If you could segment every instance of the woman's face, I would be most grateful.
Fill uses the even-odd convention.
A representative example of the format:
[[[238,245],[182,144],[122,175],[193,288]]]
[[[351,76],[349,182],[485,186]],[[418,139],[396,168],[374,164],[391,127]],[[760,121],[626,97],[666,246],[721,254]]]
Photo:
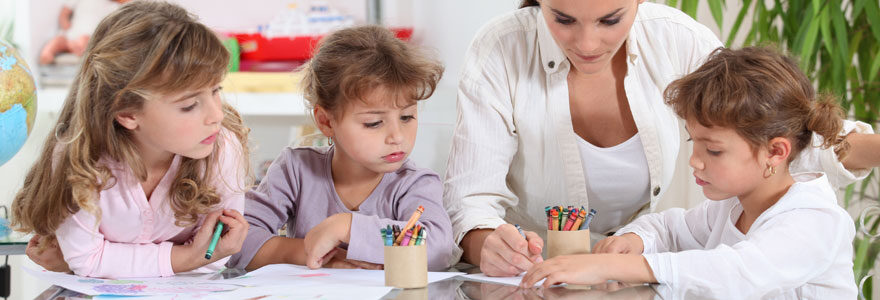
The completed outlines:
[[[587,74],[594,74],[607,69],[611,60],[624,43],[627,37],[634,20],[638,6],[643,0],[540,0],[542,12],[551,34],[558,45],[562,49],[575,70]]]

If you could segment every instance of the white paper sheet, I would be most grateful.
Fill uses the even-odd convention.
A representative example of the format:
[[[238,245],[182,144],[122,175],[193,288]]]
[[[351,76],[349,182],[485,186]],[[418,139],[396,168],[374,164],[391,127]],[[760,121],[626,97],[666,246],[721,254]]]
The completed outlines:
[[[519,286],[523,278],[522,274],[512,277],[491,277],[481,273],[476,274],[469,274],[463,275],[460,277],[470,280],[475,281],[495,283],[515,286]],[[540,286],[544,282],[543,278],[542,280],[538,281],[534,286]]]
[[[227,282],[238,284],[259,284],[270,285],[279,284],[292,281],[302,281],[326,283],[342,283],[360,286],[384,286],[384,271],[380,270],[346,269],[329,269],[325,268],[312,270],[304,266],[285,264],[277,264],[273,265],[269,265],[253,271],[241,277],[224,280]],[[428,284],[464,274],[460,272],[428,272]]]
[[[159,296],[155,299],[170,299],[191,298],[204,299],[225,298],[237,298],[241,295],[291,297],[286,299],[314,298],[327,299],[378,299],[394,288],[384,286],[384,270],[338,269],[323,269],[311,270],[303,266],[278,264],[264,267],[237,278],[227,279],[213,279],[216,273],[183,275],[158,278],[137,278],[116,280],[85,277],[47,271],[37,271],[24,267],[27,272],[44,281],[84,294],[94,296]],[[428,283],[451,278],[465,273],[453,272],[428,272]]]
[[[165,295],[183,293],[197,293],[229,291],[244,287],[233,283],[229,283],[218,280],[207,280],[212,274],[201,274],[156,278],[105,279],[85,277],[41,270],[37,271],[23,267],[28,273],[44,281],[87,295],[112,295],[135,296]]]
[[[312,284],[308,285],[299,285],[295,286],[285,285],[250,287],[245,287],[237,289],[233,291],[224,292],[153,296],[149,297],[138,297],[137,300],[167,300],[190,299],[203,299],[207,300],[220,299],[224,300],[231,299],[253,299],[268,300],[273,299],[296,300],[304,300],[325,299],[329,300],[338,299],[380,299],[391,291],[393,287],[362,287],[343,284]]]

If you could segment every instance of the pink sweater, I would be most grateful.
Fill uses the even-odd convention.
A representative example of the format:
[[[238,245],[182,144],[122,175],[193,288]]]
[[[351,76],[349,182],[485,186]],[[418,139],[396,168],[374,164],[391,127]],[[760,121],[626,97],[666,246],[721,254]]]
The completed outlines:
[[[105,158],[99,161],[109,168],[116,181],[109,189],[101,191],[97,203],[101,210],[100,222],[91,214],[82,209],[67,218],[55,232],[65,260],[73,272],[82,276],[112,278],[174,276],[171,263],[171,250],[173,245],[188,243],[204,220],[204,215],[200,216],[197,224],[186,227],[176,227],[173,212],[171,208],[169,190],[183,158],[176,154],[173,161],[148,200],[139,181],[125,164]],[[214,185],[222,200],[217,209],[226,208],[244,211],[244,175],[241,171],[241,145],[231,132],[224,129],[222,135],[219,161],[221,166],[212,169],[216,172]],[[217,269],[223,266],[228,257],[205,267]]]

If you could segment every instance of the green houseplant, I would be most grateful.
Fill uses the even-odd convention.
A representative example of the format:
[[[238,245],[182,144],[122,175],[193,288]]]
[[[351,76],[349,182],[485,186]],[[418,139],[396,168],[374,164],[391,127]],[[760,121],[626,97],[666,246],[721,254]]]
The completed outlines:
[[[705,0],[727,46],[732,46],[741,30],[745,30],[744,45],[776,45],[799,59],[800,66],[815,83],[820,92],[835,94],[850,118],[863,121],[876,127],[880,110],[880,30],[880,0],[743,0],[731,27],[723,28],[725,0]],[[857,282],[870,273],[880,250],[880,239],[874,238],[880,225],[879,209],[871,209],[873,214],[863,214],[864,220],[856,220],[857,234],[854,244],[855,251],[854,270]],[[856,203],[864,204],[866,200],[872,205],[880,205],[877,198],[866,197],[865,192],[880,185],[877,174],[873,172],[869,177],[846,188],[844,204],[848,209]],[[666,3],[678,8],[695,18],[700,0],[671,0]],[[863,295],[871,299],[872,277],[864,281]]]

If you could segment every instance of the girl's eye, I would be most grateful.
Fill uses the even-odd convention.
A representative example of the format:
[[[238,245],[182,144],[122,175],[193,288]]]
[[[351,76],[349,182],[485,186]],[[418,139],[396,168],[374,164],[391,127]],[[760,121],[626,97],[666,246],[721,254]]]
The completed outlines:
[[[383,121],[376,121],[378,122],[367,123],[362,124],[367,128],[377,128],[382,122]]]
[[[557,16],[555,20],[558,23],[564,25],[569,25],[575,22],[575,20],[567,18],[564,18]]]
[[[180,109],[184,112],[189,112],[191,111],[198,105],[199,101],[195,101],[192,105],[185,107],[184,107]]]
[[[411,115],[404,115],[403,117],[402,115],[400,119],[404,122],[408,122],[415,119],[415,117]]]
[[[707,149],[707,153],[713,156],[717,156],[721,154],[721,151],[715,151]]]
[[[688,137],[686,141],[687,142],[692,142],[693,141],[691,137]]]
[[[605,19],[600,21],[600,23],[601,23],[608,26],[614,25],[620,22],[620,17],[613,19]]]
[[[218,86],[218,87],[212,90],[212,95],[216,95],[222,90],[222,86]]]

